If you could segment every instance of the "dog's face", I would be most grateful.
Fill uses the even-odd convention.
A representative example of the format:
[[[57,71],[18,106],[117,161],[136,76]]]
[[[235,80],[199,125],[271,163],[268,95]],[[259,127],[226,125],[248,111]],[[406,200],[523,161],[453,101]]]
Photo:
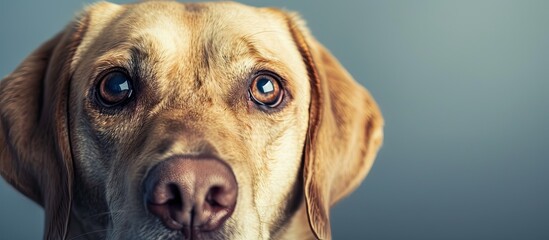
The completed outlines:
[[[267,239],[288,237],[303,220],[298,212],[302,210],[308,218],[313,233],[320,238],[329,238],[329,207],[356,187],[365,176],[381,143],[381,116],[371,96],[356,83],[331,55],[310,36],[295,16],[275,9],[260,9],[232,3],[184,4],[173,2],[147,2],[122,6],[103,2],[89,7],[79,20],[28,58],[21,67],[3,81],[0,90],[3,135],[0,140],[3,176],[25,194],[46,207],[47,236],[54,237],[85,235],[90,238],[127,239]],[[28,100],[21,98],[38,93],[42,97]],[[38,144],[33,154],[26,144]]]
[[[84,37],[76,53],[79,57],[72,63],[75,70],[71,84],[71,98],[73,102],[70,111],[76,179],[80,187],[75,192],[75,214],[82,219],[109,211],[112,231],[107,234],[114,238],[127,237],[131,239],[176,236],[170,229],[164,227],[159,217],[152,216],[143,207],[148,203],[145,179],[155,165],[174,157],[217,158],[231,168],[238,184],[237,203],[233,212],[219,232],[208,232],[205,236],[236,236],[243,238],[269,236],[298,208],[287,204],[297,204],[297,182],[307,126],[310,91],[305,65],[288,29],[288,23],[273,11],[258,10],[235,4],[185,5],[173,2],[141,4],[127,7],[109,5],[100,8],[110,13],[100,17],[91,13],[87,31],[99,34]],[[100,209],[95,203],[104,203]],[[105,214],[94,219],[107,218]]]

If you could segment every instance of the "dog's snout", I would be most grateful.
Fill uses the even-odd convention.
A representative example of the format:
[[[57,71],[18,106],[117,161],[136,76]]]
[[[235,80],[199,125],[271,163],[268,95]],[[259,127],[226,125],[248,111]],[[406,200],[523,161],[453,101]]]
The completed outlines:
[[[157,217],[169,228],[175,230],[183,230],[186,236],[190,231],[211,231],[220,227],[231,215],[235,207],[238,193],[238,188],[235,176],[230,167],[222,161],[214,158],[198,158],[180,157],[166,160],[155,166],[149,173],[144,182],[144,188],[145,200],[148,210]]]

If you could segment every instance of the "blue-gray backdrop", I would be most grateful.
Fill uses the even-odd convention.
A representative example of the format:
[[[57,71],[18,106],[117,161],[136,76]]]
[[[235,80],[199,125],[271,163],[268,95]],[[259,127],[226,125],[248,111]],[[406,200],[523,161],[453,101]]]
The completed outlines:
[[[549,239],[549,1],[519,0],[471,0],[449,1],[444,0],[398,1],[318,1],[312,0],[290,1],[247,1],[242,2],[259,6],[276,6],[298,11],[307,21],[314,35],[329,48],[358,80],[370,90],[380,105],[386,120],[385,143],[371,172],[359,189],[332,209],[332,226],[335,239],[499,239]],[[60,30],[90,0],[20,0],[16,1],[0,0],[0,76],[6,76],[37,46]],[[43,228],[43,211],[0,179],[0,239],[40,239]]]

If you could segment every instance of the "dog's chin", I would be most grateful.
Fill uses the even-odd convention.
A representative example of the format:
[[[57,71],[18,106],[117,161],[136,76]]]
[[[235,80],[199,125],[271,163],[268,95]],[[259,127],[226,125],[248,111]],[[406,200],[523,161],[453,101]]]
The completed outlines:
[[[202,231],[197,228],[185,228],[180,231],[172,231],[164,237],[160,239],[181,240],[207,240],[228,239],[232,239],[229,233],[224,229],[220,229],[212,231]],[[149,239],[156,239],[157,236],[155,236]]]
[[[159,221],[154,220],[154,224],[148,221],[144,221],[136,230],[122,229],[112,231],[106,239],[130,239],[149,240],[153,239],[178,240],[211,240],[234,239],[235,235],[235,228],[226,223],[224,226],[212,231],[203,231],[198,228],[184,227],[180,230],[172,230],[165,226]]]
[[[177,240],[210,240],[233,239],[231,237],[219,230],[208,232],[203,232],[197,229],[192,230],[188,229],[189,230],[177,231],[167,231],[153,232],[139,236],[131,236],[126,239],[156,239]]]

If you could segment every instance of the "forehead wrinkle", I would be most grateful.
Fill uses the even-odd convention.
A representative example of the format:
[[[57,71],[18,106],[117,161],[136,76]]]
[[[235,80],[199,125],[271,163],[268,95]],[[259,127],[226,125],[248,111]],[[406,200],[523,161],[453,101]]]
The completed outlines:
[[[184,54],[188,39],[183,31],[179,30],[165,30],[163,25],[157,24],[141,31],[137,34],[132,35],[129,41],[135,46],[143,52],[152,55],[160,60],[169,61],[175,57]]]
[[[219,74],[223,74],[228,71],[232,77],[246,77],[251,74],[251,71],[264,70],[271,69],[269,70],[281,69],[284,65],[271,55],[262,53],[253,41],[244,37],[238,37],[234,38],[223,36],[221,36],[216,39],[210,38],[204,41],[203,54],[204,59],[202,61],[205,63],[200,66],[207,68],[210,72],[216,72]]]
[[[259,68],[266,68],[263,70],[271,70],[280,74],[283,78],[287,79],[288,75],[292,75],[293,73],[292,69],[287,67],[284,60],[282,58],[285,56],[280,56],[280,53],[286,53],[285,49],[278,49],[277,46],[271,46],[270,42],[262,40],[257,35],[268,34],[267,38],[271,38],[276,42],[283,42],[283,39],[278,39],[284,35],[281,31],[274,29],[265,29],[260,31],[244,35],[238,38],[241,48],[240,54],[253,60]]]

